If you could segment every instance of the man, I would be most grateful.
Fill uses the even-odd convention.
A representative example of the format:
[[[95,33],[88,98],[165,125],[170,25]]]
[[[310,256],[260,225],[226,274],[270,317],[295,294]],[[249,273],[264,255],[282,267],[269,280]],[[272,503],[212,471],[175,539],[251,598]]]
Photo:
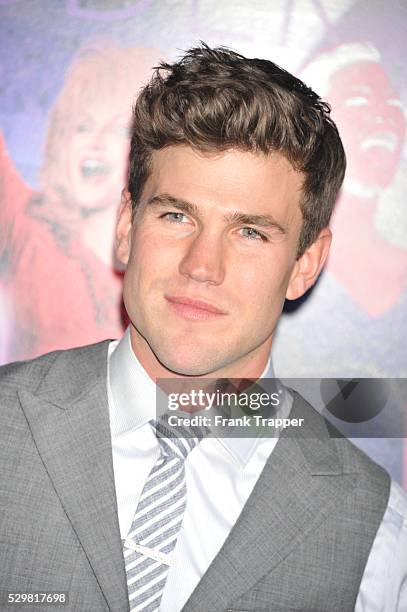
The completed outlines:
[[[266,60],[250,60],[225,49],[203,47],[191,49],[179,63],[162,65],[138,99],[134,111],[128,188],[123,194],[117,227],[117,256],[126,266],[124,300],[131,324],[123,340],[49,354],[32,361],[4,367],[1,373],[2,441],[1,587],[5,595],[24,593],[68,594],[70,610],[138,610],[189,611],[254,610],[341,611],[382,609],[401,610],[400,590],[405,572],[406,497],[383,470],[345,440],[329,436],[335,432],[297,394],[287,391],[279,408],[284,415],[305,420],[301,434],[293,437],[211,438],[164,439],[155,411],[155,382],[160,378],[258,378],[272,375],[269,353],[284,299],[297,299],[316,281],[328,253],[331,235],[327,225],[346,168],[342,145],[326,105],[299,80]]]

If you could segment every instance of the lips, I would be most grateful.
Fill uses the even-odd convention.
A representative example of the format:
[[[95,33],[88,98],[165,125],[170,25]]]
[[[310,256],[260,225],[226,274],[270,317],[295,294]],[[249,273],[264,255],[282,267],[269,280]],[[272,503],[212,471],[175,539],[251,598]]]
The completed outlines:
[[[222,317],[227,314],[227,312],[204,300],[182,296],[166,295],[165,298],[177,313],[189,319],[208,320],[206,319]]]

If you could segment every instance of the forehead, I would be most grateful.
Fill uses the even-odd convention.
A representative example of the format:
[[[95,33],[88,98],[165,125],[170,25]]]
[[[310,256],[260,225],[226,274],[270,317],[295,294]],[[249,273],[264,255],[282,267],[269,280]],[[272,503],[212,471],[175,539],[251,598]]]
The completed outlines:
[[[193,202],[204,211],[230,212],[237,209],[243,212],[258,214],[270,213],[279,214],[284,218],[300,215],[299,204],[303,180],[303,175],[293,169],[290,163],[280,154],[276,152],[267,155],[241,151],[233,149],[218,153],[203,153],[183,145],[170,147],[154,152],[152,160],[152,170],[143,193],[143,200],[164,193]]]

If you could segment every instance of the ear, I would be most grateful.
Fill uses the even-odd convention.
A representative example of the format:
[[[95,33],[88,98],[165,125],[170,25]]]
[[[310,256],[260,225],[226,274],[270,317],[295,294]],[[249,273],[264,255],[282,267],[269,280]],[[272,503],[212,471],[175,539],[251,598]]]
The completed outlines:
[[[290,279],[286,294],[286,298],[290,300],[294,300],[304,295],[309,288],[315,283],[324,265],[329,252],[332,238],[331,230],[327,227],[322,230],[316,239],[306,250],[303,254],[296,262],[293,270]]]
[[[129,191],[125,188],[123,189],[121,199],[116,227],[116,232],[115,251],[118,261],[126,265],[129,259],[131,243],[132,217],[132,203]]]

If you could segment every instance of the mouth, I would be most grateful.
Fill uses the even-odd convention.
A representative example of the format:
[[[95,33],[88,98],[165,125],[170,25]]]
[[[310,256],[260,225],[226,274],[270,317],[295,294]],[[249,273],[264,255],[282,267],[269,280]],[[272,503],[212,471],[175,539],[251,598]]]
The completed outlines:
[[[94,158],[88,158],[84,159],[80,165],[80,171],[83,178],[106,176],[111,171],[108,165],[102,161]]]
[[[203,300],[199,299],[190,298],[186,296],[164,296],[170,306],[176,313],[185,318],[192,320],[201,320],[218,319],[228,314],[224,311],[212,304]]]
[[[361,145],[361,151],[365,151],[371,148],[376,147],[381,147],[386,149],[391,152],[395,152],[397,147],[398,139],[393,133],[389,132],[382,132],[368,138],[364,139]]]

